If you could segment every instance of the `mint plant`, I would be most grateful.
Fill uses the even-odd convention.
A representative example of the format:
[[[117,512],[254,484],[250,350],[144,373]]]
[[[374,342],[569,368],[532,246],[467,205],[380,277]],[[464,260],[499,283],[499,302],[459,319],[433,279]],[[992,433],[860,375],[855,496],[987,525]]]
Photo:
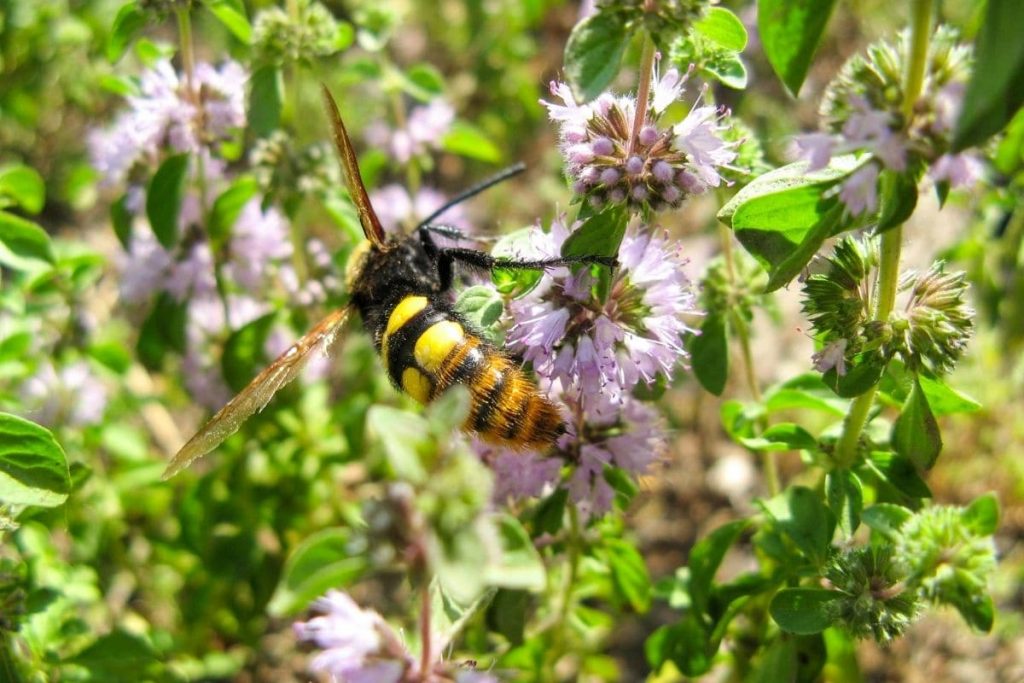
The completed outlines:
[[[861,680],[855,653],[860,640],[891,646],[931,610],[951,607],[974,632],[994,630],[1000,499],[971,482],[954,498],[929,475],[964,446],[982,406],[957,385],[986,334],[1013,351],[1024,337],[1021,195],[1023,12],[1012,0],[988,0],[975,26],[953,25],[932,0],[913,0],[902,23],[826,74],[815,64],[837,3],[763,0],[741,12],[700,0],[598,0],[580,14],[539,3],[406,5],[182,0],[71,3],[47,0],[0,13],[0,196],[0,679],[16,681],[303,680],[490,683],[509,680]],[[546,452],[500,449],[460,434],[471,400],[454,389],[424,408],[389,387],[377,353],[359,325],[208,459],[166,482],[162,467],[207,411],[217,410],[327,310],[346,304],[346,274],[363,233],[330,144],[317,90],[335,91],[385,230],[399,236],[426,220],[443,226],[445,243],[527,260],[603,256],[602,264],[458,273],[453,307],[478,333],[520,360],[564,417],[565,431]],[[663,467],[696,425],[679,408],[684,396],[718,410],[722,433],[704,440],[713,459],[742,450],[760,462],[759,483],[698,538],[675,538],[671,555],[642,544],[646,521],[635,504],[667,488]],[[773,338],[782,290],[799,299],[801,333],[815,342],[799,370],[763,383],[756,365]],[[976,213],[975,226],[923,266],[907,266],[904,225],[934,204],[941,224],[954,206]],[[525,182],[513,178],[451,205],[459,190],[521,157],[533,160]],[[821,79],[817,130],[793,131],[794,112],[809,73]],[[547,43],[575,17],[560,64],[538,75]],[[764,87],[769,67],[789,96]]]

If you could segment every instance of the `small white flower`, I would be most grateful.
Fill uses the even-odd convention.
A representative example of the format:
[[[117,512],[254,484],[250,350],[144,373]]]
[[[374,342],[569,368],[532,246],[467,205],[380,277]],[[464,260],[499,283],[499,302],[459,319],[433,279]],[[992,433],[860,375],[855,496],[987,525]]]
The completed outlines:
[[[869,163],[857,171],[844,182],[839,193],[841,201],[845,204],[851,215],[857,216],[867,212],[874,212],[877,208],[877,185],[879,170],[875,164]]]
[[[842,376],[846,374],[845,354],[848,343],[848,339],[842,338],[831,342],[826,345],[819,351],[812,355],[812,361],[816,370],[823,373],[835,368],[837,375]]]
[[[816,171],[824,168],[829,164],[837,146],[837,141],[835,137],[827,133],[811,133],[794,136],[796,151],[795,157],[806,159],[808,163],[808,171]]]
[[[983,177],[984,171],[984,165],[976,156],[966,153],[959,154],[945,154],[938,159],[929,170],[929,174],[935,182],[947,181],[954,188],[973,185]]]

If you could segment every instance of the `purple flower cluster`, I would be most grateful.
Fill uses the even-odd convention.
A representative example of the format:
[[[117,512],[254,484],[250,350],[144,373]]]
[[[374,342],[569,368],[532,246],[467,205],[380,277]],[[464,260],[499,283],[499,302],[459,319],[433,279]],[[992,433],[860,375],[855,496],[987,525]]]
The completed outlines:
[[[728,112],[697,102],[682,121],[672,126],[662,126],[661,118],[667,108],[680,97],[689,74],[682,75],[674,67],[660,77],[655,73],[643,123],[634,131],[637,106],[635,98],[604,93],[589,104],[578,104],[567,84],[552,81],[551,92],[563,104],[541,101],[559,127],[560,146],[574,193],[587,198],[592,205],[625,204],[635,209],[646,208],[661,210],[678,206],[688,196],[701,193],[724,182],[719,169],[736,159],[735,145],[724,141],[720,135],[725,128],[721,121]]]
[[[535,455],[488,451],[483,455],[496,472],[496,500],[539,495],[558,483],[564,461],[576,463],[568,482],[569,494],[583,514],[599,514],[608,510],[615,494],[604,475],[610,465],[635,475],[645,472],[663,448],[663,427],[657,412],[633,396],[633,390],[673,371],[686,356],[681,337],[689,330],[682,317],[696,312],[692,284],[681,269],[686,262],[664,237],[642,231],[635,225],[626,231],[619,253],[620,263],[605,301],[597,296],[594,278],[586,268],[574,274],[567,268],[553,269],[537,288],[509,306],[514,322],[508,334],[508,347],[530,361],[540,379],[541,389],[561,403],[569,430],[558,442],[561,459],[544,459]],[[549,234],[537,231],[530,243],[539,258],[557,255],[570,230],[562,221],[555,221]]]
[[[696,312],[693,285],[682,270],[685,263],[677,248],[671,248],[666,238],[642,232],[634,225],[628,229],[620,247],[619,263],[606,301],[601,301],[594,293],[595,280],[587,268],[574,274],[568,268],[554,269],[536,289],[510,306],[514,322],[508,336],[509,347],[531,362],[537,374],[578,393],[584,409],[593,414],[613,412],[640,381],[650,385],[659,374],[668,375],[686,354],[682,341],[683,334],[690,331],[681,316]],[[556,257],[570,230],[563,222],[555,220],[549,233],[535,232],[532,242],[543,257]]]
[[[413,196],[403,185],[389,184],[371,192],[370,199],[385,230],[392,233],[400,233],[411,228],[438,209],[447,201],[447,197],[440,191],[429,187],[420,187]],[[436,220],[441,223],[465,231],[470,231],[471,225],[462,205],[457,205],[452,207]]]
[[[87,362],[83,360],[72,362],[57,370],[50,361],[44,359],[34,375],[25,381],[21,388],[21,395],[26,411],[25,416],[44,426],[81,427],[98,423],[102,420],[108,400],[108,390],[105,384],[95,375]]]
[[[174,70],[169,61],[163,60],[141,76],[138,93],[128,97],[129,109],[120,115],[109,129],[91,132],[87,142],[92,165],[101,173],[103,186],[116,187],[127,178],[136,162],[156,162],[163,150],[198,153],[208,149],[215,142],[225,138],[231,130],[245,126],[245,84],[249,76],[242,66],[233,61],[227,61],[218,68],[205,63],[197,64],[191,89]]]
[[[882,170],[911,173],[923,165],[932,181],[954,188],[970,186],[982,178],[983,166],[978,156],[968,152],[954,154],[949,151],[953,128],[962,104],[970,50],[957,44],[955,32],[940,26],[931,44],[925,90],[915,102],[908,119],[902,110],[902,73],[909,48],[905,35],[896,44],[882,43],[868,47],[866,55],[852,58],[829,87],[821,110],[829,131],[795,136],[794,156],[807,160],[810,172],[828,166],[834,155],[854,153],[864,155],[864,163],[843,182],[838,195],[852,216],[875,212],[878,207],[878,182]]]
[[[434,99],[429,104],[412,108],[403,127],[393,129],[379,121],[368,127],[365,134],[366,140],[371,144],[385,149],[395,161],[404,164],[414,157],[423,154],[431,147],[439,147],[444,137],[450,130],[455,119],[455,112],[451,105],[442,99]]]
[[[325,614],[294,625],[295,634],[300,640],[311,641],[324,650],[314,657],[310,667],[314,672],[326,673],[341,683],[397,683],[417,664],[403,645],[400,637],[377,612],[360,608],[347,594],[333,590],[314,602],[313,607]]]
[[[328,674],[336,683],[398,683],[402,681],[430,681],[453,680],[457,683],[498,683],[498,679],[489,673],[466,669],[454,671],[457,665],[451,662],[431,661],[429,671],[421,671],[421,663],[407,649],[400,635],[375,611],[362,609],[347,594],[334,590],[313,602],[313,609],[324,613],[307,621],[295,623],[293,628],[298,639],[312,642],[323,650],[313,658],[310,668],[313,672]]]

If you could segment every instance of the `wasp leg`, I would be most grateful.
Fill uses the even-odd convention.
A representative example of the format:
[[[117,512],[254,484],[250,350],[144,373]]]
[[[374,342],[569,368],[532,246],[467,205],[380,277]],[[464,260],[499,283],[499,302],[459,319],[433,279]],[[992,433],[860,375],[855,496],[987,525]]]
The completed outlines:
[[[481,251],[459,248],[444,248],[437,251],[438,268],[442,289],[448,289],[452,282],[454,262],[458,262],[480,270],[489,271],[499,268],[540,270],[556,267],[566,267],[574,265],[602,265],[614,268],[618,266],[617,258],[612,257],[585,255],[533,260],[496,257]]]

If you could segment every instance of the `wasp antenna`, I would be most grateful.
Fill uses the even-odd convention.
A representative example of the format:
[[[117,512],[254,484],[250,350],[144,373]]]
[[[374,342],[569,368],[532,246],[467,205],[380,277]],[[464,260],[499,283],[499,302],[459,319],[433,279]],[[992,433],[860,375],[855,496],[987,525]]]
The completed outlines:
[[[505,169],[458,194],[436,210],[421,222],[418,227],[425,227],[453,207],[490,188],[525,171],[527,166],[522,162],[518,163]]]
[[[369,200],[359,169],[355,153],[335,100],[326,85],[321,83],[321,87],[326,109],[332,125],[333,138],[344,172],[346,185],[356,208],[365,237],[376,247],[383,248],[386,242],[386,237],[382,226]]]

